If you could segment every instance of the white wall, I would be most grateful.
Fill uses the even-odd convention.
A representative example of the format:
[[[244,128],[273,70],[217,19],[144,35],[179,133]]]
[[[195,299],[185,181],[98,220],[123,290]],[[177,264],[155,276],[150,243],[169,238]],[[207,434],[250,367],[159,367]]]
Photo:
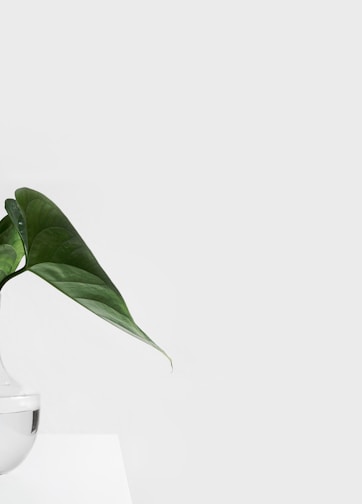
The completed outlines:
[[[8,370],[22,382],[31,384],[42,393],[42,432],[119,432],[135,504],[236,503],[361,503],[361,289],[361,125],[360,14],[358,2],[218,2],[38,1],[1,2],[0,13],[0,201],[12,196],[16,187],[29,186],[46,194],[64,210],[123,294],[137,323],[174,358],[174,374],[163,356],[97,318],[28,272],[3,287],[0,348]]]

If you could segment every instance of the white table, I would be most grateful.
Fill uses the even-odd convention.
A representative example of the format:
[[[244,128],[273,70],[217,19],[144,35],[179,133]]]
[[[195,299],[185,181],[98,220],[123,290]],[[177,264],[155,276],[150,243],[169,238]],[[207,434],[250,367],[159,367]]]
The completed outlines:
[[[117,435],[91,435],[39,434],[32,450],[25,461],[17,468],[13,472],[0,476],[0,504],[77,504],[81,503],[92,504],[132,504],[123,460]]]

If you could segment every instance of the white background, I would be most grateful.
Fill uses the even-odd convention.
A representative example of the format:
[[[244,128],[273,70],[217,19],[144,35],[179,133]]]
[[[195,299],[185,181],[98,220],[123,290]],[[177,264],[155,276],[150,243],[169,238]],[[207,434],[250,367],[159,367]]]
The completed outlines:
[[[28,272],[4,286],[1,313],[1,351],[8,370],[23,383],[31,383],[42,395],[41,432],[119,432],[134,504],[265,503],[361,503],[361,469],[362,307],[361,178],[361,2],[341,1],[268,2],[264,1],[33,1],[0,2],[0,201],[12,196],[17,187],[28,186],[43,192],[63,209],[123,294],[137,323],[174,358],[174,374],[163,356],[96,317]]]

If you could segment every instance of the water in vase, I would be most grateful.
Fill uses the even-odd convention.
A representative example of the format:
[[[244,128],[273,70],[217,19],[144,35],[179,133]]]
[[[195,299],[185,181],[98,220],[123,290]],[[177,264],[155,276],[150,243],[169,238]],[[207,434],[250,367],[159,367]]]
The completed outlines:
[[[23,461],[30,451],[35,440],[38,428],[40,403],[40,395],[24,388],[7,373],[0,357],[0,474],[4,474],[14,469]]]
[[[0,413],[0,474],[4,474],[18,466],[23,460],[29,452],[35,440],[39,421],[39,409],[35,410],[23,411],[12,413]]]

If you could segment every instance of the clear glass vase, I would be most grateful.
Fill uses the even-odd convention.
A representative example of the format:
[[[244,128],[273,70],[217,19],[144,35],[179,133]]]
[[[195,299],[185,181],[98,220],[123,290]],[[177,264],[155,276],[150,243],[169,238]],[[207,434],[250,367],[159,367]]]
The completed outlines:
[[[8,472],[14,469],[25,459],[32,447],[35,440],[38,428],[39,419],[40,399],[39,394],[26,390],[11,377],[7,372],[0,357],[0,475]]]

